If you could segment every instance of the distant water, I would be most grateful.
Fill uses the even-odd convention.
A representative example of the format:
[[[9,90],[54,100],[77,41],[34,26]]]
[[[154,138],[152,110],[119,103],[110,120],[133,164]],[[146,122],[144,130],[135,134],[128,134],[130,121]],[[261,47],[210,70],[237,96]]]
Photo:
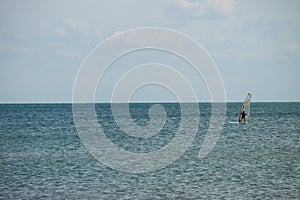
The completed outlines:
[[[147,199],[212,199],[219,198],[250,199],[300,199],[300,103],[251,103],[251,118],[247,124],[230,123],[237,122],[240,103],[227,103],[227,116],[223,130],[217,144],[207,157],[201,160],[197,156],[209,123],[211,106],[207,103],[200,103],[200,124],[195,140],[189,150],[179,159],[172,164],[158,171],[141,174],[135,174],[117,171],[109,168],[93,158],[84,147],[77,134],[73,120],[71,104],[0,104],[0,199]],[[111,113],[110,104],[97,104],[96,108],[98,120],[105,131],[108,138],[121,148],[128,151],[141,152],[153,151],[165,145],[172,140],[178,128],[180,120],[180,104],[162,104],[166,108],[168,119],[164,128],[157,136],[153,136],[150,140],[141,141],[122,133],[115,123]],[[148,110],[152,104],[130,104],[131,116],[138,124],[143,125],[149,121]]]

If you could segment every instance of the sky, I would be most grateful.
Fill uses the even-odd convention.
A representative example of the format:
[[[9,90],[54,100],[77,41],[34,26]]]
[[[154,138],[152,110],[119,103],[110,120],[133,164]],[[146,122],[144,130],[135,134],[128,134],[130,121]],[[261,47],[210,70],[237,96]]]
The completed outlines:
[[[89,0],[85,1],[61,1],[1,0],[0,5],[0,102],[4,103],[45,102],[72,102],[73,85],[80,67],[93,48],[108,38],[136,28],[149,27],[158,27],[170,29],[180,32],[190,37],[202,46],[216,65],[223,80],[227,101],[242,101],[248,92],[253,93],[253,101],[300,101],[299,84],[300,66],[300,1],[296,0],[197,0],[156,0],[146,1],[142,0],[104,1]],[[109,101],[114,83],[110,80],[115,80],[135,66],[153,62],[167,64],[177,70],[181,70],[193,84],[193,88],[197,94],[199,101],[210,101],[210,95],[204,81],[193,76],[190,66],[179,58],[168,53],[151,50],[143,50],[121,58],[110,67],[102,81],[98,86],[96,94],[96,102]],[[133,100],[140,101],[172,101],[175,97],[165,88],[153,85],[141,88],[132,96]]]

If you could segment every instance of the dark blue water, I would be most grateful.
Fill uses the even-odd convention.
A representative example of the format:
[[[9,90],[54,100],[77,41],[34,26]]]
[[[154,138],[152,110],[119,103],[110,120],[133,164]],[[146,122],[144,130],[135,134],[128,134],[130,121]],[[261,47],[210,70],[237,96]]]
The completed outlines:
[[[210,116],[210,104],[200,103],[200,123],[198,131],[192,146],[178,160],[164,168],[153,172],[139,174],[117,171],[106,166],[92,157],[83,145],[76,131],[73,119],[71,104],[0,104],[0,199],[87,199],[196,199],[223,198],[246,199],[285,199],[300,198],[300,103],[251,103],[251,117],[247,124],[232,123],[237,121],[240,103],[227,103],[227,117],[220,137],[214,148],[206,158],[198,159],[198,152],[208,128]],[[123,133],[117,125],[111,113],[110,104],[97,104],[96,108],[98,120],[109,139],[120,148],[137,153],[154,151],[161,148],[172,140],[178,131],[181,113],[179,104],[162,104],[167,112],[167,118],[164,128],[156,135],[148,139],[135,138]],[[142,127],[150,121],[148,110],[152,104],[130,104],[130,110],[131,118]]]

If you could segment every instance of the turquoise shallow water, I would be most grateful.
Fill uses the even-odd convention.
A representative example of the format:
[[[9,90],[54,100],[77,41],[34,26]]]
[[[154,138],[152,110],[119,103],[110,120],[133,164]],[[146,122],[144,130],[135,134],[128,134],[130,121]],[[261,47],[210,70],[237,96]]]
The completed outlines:
[[[210,103],[200,103],[200,125],[193,144],[186,153],[173,163],[162,169],[151,173],[136,174],[117,171],[107,167],[92,157],[84,147],[76,131],[73,120],[71,104],[0,104],[0,199],[44,199],[80,199],[84,198],[99,199],[204,199],[212,198],[255,199],[287,199],[300,198],[300,103],[251,103],[252,115],[247,124],[240,125],[232,122],[237,122],[240,103],[228,103],[225,124],[220,137],[215,147],[206,158],[200,160],[197,156],[209,123],[210,115]],[[98,119],[108,138],[121,148],[127,151],[138,152],[150,152],[161,148],[173,139],[179,126],[180,118],[180,108],[178,104],[161,104],[165,107],[168,116],[166,124],[161,132],[149,139],[138,139],[123,133],[116,124],[112,116],[109,104],[96,104],[96,110]],[[148,109],[153,104],[130,104],[131,117],[142,127],[149,121]]]

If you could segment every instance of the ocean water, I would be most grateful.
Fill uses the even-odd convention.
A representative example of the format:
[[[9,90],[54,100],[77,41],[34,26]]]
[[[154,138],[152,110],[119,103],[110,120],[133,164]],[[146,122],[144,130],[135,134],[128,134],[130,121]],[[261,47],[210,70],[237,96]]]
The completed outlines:
[[[0,199],[171,199],[300,199],[300,103],[251,103],[251,119],[245,124],[234,123],[238,120],[240,103],[228,103],[225,123],[219,139],[211,152],[203,159],[198,159],[198,153],[208,128],[211,112],[209,103],[200,103],[200,122],[197,133],[190,148],[178,159],[169,165],[159,170],[146,173],[132,173],[119,171],[108,167],[91,156],[81,141],[76,131],[73,118],[71,104],[0,104]],[[180,104],[172,103],[163,103],[167,114],[166,124],[158,134],[146,139],[135,138],[123,133],[116,123],[111,112],[111,104],[96,104],[97,118],[107,137],[122,150],[140,153],[155,151],[172,141],[178,131],[181,118]],[[148,110],[154,104],[130,104],[130,116],[138,125],[145,126],[150,121]]]

